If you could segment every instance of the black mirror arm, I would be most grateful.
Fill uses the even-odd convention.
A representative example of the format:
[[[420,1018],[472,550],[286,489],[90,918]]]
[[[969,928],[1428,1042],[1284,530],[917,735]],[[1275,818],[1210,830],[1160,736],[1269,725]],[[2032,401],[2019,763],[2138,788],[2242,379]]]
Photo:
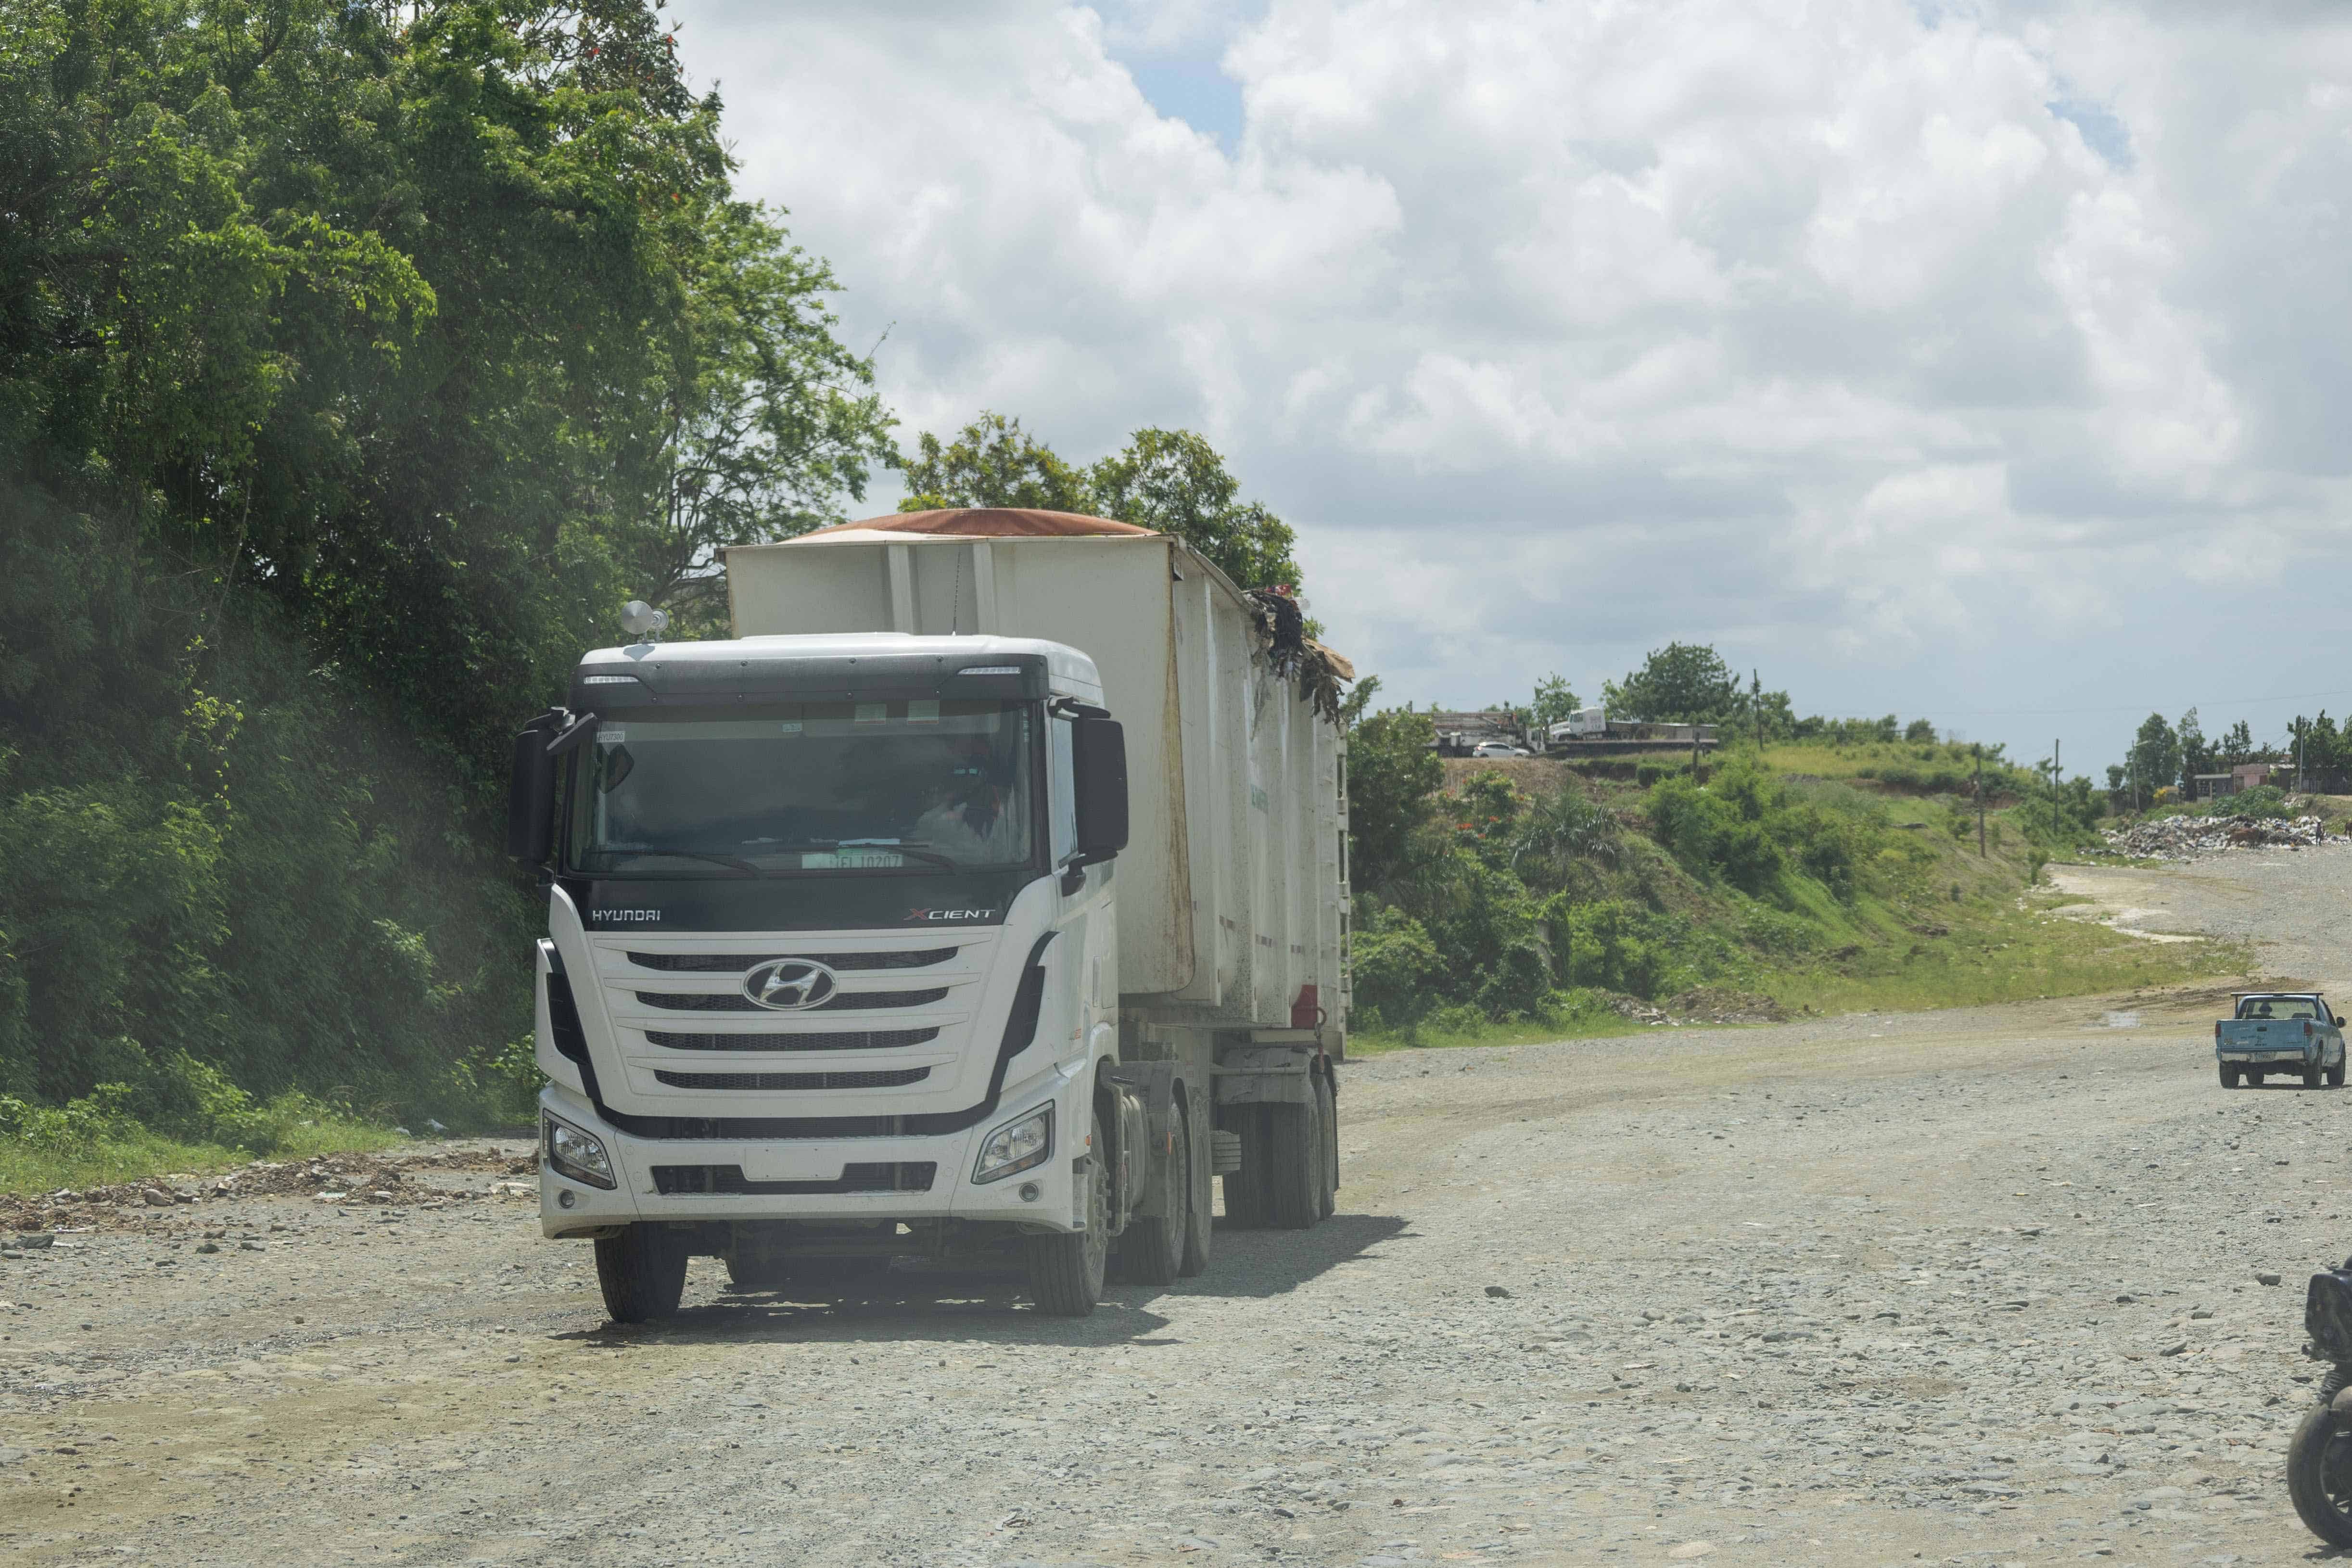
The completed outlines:
[[[1075,699],[1065,696],[1054,699],[1049,704],[1049,712],[1086,719],[1108,719],[1111,717],[1109,710],[1101,707],[1082,702]]]
[[[546,754],[551,758],[562,756],[591,739],[599,728],[601,721],[594,712],[585,712],[572,717],[570,722],[562,727],[547,744]]]

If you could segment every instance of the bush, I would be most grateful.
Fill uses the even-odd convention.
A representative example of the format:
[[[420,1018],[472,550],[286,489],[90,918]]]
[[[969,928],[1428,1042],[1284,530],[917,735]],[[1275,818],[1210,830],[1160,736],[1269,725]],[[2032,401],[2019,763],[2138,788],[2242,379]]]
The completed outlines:
[[[1685,775],[1664,780],[1651,789],[1646,805],[1660,840],[1694,875],[1718,878],[1753,895],[1765,893],[1783,868],[1783,857],[1763,825],[1761,809],[1751,809],[1758,796],[1734,763],[1710,786],[1700,786]]]
[[[1384,1027],[1408,1029],[1427,1009],[1433,998],[1429,983],[1444,970],[1444,961],[1421,923],[1394,908],[1379,908],[1357,931],[1351,943],[1352,994],[1359,1005],[1376,1014]]]
[[[1570,984],[1651,998],[1664,985],[1670,965],[1669,950],[1675,932],[1673,923],[1617,899],[1564,906],[1555,910],[1550,922],[1561,972]]]

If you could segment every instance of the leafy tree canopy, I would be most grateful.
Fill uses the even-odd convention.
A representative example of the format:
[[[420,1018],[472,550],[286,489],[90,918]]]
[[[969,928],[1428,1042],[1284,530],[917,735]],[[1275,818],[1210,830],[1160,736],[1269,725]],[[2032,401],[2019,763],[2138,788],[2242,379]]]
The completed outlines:
[[[1738,679],[1711,646],[1675,642],[1650,653],[1642,668],[1628,674],[1623,681],[1604,683],[1604,703],[1612,717],[1636,718],[1651,721],[1720,723],[1738,716],[1744,705]]]
[[[1298,584],[1294,531],[1266,507],[1240,498],[1240,486],[1215,448],[1195,432],[1149,427],[1135,431],[1127,447],[1084,468],[1069,464],[1023,429],[1018,419],[986,411],[946,444],[929,432],[919,437],[914,456],[901,459],[910,492],[899,510],[911,511],[948,507],[1019,507],[1088,513],[1175,534],[1189,542],[1244,587]]]

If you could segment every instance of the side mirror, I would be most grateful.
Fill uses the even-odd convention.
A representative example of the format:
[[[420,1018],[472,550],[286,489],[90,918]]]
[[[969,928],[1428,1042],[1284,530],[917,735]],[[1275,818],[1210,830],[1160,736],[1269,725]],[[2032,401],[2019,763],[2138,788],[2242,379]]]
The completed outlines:
[[[1129,827],[1129,795],[1123,728],[1118,721],[1106,718],[1083,717],[1075,721],[1073,732],[1076,847],[1080,859],[1088,862],[1110,859],[1128,845]]]
[[[552,847],[556,757],[550,752],[549,742],[568,717],[562,710],[551,710],[530,721],[515,738],[510,775],[507,843],[507,852],[511,858],[529,866],[545,862]]]
[[[2345,1024],[2345,1019],[2341,1015],[2333,1016],[2333,1026],[2338,1028],[2342,1028]]]

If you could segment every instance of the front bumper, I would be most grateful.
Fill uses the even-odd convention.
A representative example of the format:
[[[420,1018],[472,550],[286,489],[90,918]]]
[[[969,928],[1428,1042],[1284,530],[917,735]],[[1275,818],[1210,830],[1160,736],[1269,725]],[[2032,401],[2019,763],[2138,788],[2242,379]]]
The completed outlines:
[[[877,1220],[951,1219],[1016,1222],[1059,1231],[1078,1228],[1073,1162],[1086,1153],[1084,1131],[1091,1121],[1084,1058],[1008,1087],[994,1111],[962,1131],[946,1135],[757,1141],[689,1141],[635,1137],[610,1126],[580,1096],[554,1083],[541,1091],[541,1110],[600,1139],[614,1164],[617,1184],[607,1190],[562,1175],[550,1165],[541,1136],[539,1178],[542,1233],[550,1238],[596,1234],[616,1225],[646,1221]],[[928,1190],[814,1193],[662,1191],[655,1167],[715,1167],[740,1172],[745,1184],[836,1183],[848,1167],[929,1163],[936,1167]],[[985,1184],[971,1180],[980,1145],[990,1131],[1049,1102],[1055,1106],[1056,1144],[1043,1164]]]

